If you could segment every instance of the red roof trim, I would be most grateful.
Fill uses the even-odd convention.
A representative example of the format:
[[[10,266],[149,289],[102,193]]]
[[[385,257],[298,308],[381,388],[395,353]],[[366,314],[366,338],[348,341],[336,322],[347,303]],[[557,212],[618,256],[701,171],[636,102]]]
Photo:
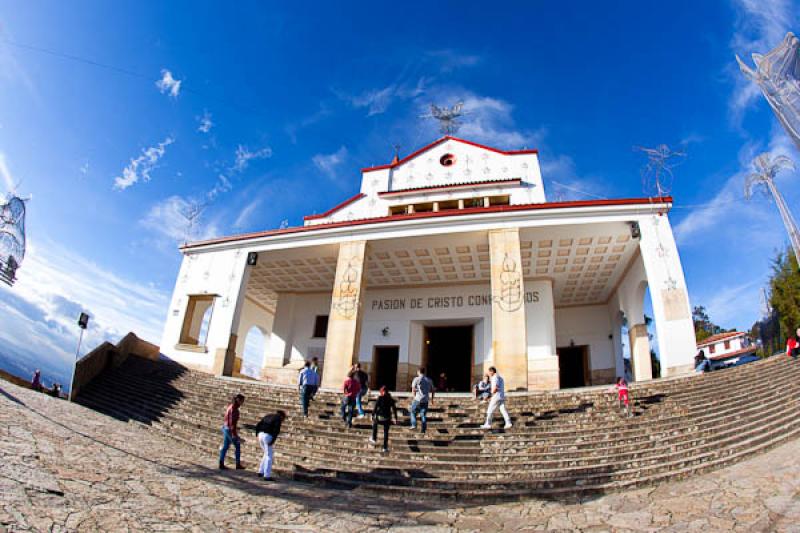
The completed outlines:
[[[724,341],[736,338],[740,336],[744,336],[746,334],[743,332],[726,332],[710,336],[697,344],[698,349],[699,348]]]
[[[673,197],[638,198],[603,200],[590,200],[511,205],[469,208],[445,211],[395,215],[348,221],[331,222],[306,226],[300,226],[224,237],[185,244],[179,248],[183,250],[197,247],[278,235],[301,233],[341,227],[356,226],[403,220],[456,216],[479,213],[531,211],[571,208],[661,204],[673,202]]]
[[[716,361],[728,359],[746,354],[755,352],[757,348],[754,345],[749,347],[743,348],[735,351],[722,354],[711,357],[708,358]]]
[[[514,179],[498,180],[488,180],[479,182],[450,184],[432,186],[428,187],[400,189],[390,191],[378,192],[379,196],[389,196],[424,192],[433,190],[452,189],[457,189],[477,187],[483,187],[495,185],[520,185],[522,181],[519,177]]]
[[[344,201],[325,212],[320,214],[316,214],[304,216],[304,220],[312,220],[317,219],[324,218],[331,215],[337,211],[358,200],[359,200],[367,195],[363,193],[359,193]]]
[[[495,148],[470,141],[451,136],[445,136],[412,153],[395,163],[362,168],[362,172],[367,172],[393,168],[399,166],[421,154],[448,140],[452,140],[487,150],[504,155],[538,154],[538,150],[534,149],[519,150],[509,151],[505,151]]]

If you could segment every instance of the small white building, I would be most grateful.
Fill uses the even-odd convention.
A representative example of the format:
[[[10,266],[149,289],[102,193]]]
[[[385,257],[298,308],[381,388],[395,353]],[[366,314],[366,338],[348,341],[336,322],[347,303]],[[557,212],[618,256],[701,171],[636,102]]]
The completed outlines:
[[[697,344],[697,349],[703,351],[708,359],[715,362],[721,362],[727,364],[735,364],[741,357],[755,353],[757,347],[746,342],[746,334],[742,332],[734,332],[722,333],[710,336]]]
[[[362,169],[360,193],[323,213],[306,216],[303,226],[220,238],[187,244],[166,321],[160,350],[167,356],[195,368],[226,375],[238,373],[247,335],[263,335],[264,349],[260,379],[291,383],[305,360],[317,356],[323,363],[323,387],[339,387],[351,364],[357,361],[371,374],[372,384],[405,390],[419,367],[427,367],[430,375],[447,372],[451,389],[466,390],[493,364],[505,378],[509,389],[548,389],[609,383],[624,372],[622,326],[627,323],[634,379],[651,379],[650,349],[644,314],[645,293],[650,290],[663,376],[691,371],[696,345],[684,275],[668,217],[672,198],[646,198],[560,202],[546,202],[537,150],[506,151],[446,136],[391,164]]]

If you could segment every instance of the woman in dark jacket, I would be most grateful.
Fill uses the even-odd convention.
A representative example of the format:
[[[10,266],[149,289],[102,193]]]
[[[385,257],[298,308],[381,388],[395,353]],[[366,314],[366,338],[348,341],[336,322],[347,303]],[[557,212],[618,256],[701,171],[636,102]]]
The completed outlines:
[[[393,416],[396,425],[398,421],[396,403],[384,385],[379,389],[379,395],[373,409],[372,436],[369,443],[376,444],[377,430],[379,424],[383,426],[383,452],[388,452],[388,445],[389,431]]]

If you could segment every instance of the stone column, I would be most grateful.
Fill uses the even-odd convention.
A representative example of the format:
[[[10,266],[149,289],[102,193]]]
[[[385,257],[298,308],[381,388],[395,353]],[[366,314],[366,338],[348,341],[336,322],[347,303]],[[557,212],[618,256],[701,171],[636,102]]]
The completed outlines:
[[[556,344],[554,298],[553,300],[552,279],[529,281],[525,284],[526,301],[525,309],[527,324],[526,332],[528,367],[527,381],[529,390],[549,390],[560,389],[560,367]]]
[[[251,269],[246,263],[246,254],[240,250],[234,256],[233,270],[230,275],[228,293],[222,295],[222,301],[217,303],[222,307],[218,312],[215,308],[216,317],[212,316],[212,321],[218,320],[216,327],[224,326],[227,333],[227,346],[223,348],[217,348],[214,353],[214,359],[212,369],[213,374],[219,376],[230,376],[234,375],[237,356],[236,351],[238,329]],[[222,321],[217,317],[223,317]]]
[[[338,389],[342,384],[347,373],[357,358],[360,336],[360,327],[363,314],[362,305],[365,277],[363,273],[367,246],[366,241],[353,241],[340,244],[329,318],[322,382],[322,387]]]
[[[643,381],[652,379],[652,364],[650,354],[650,346],[648,333],[646,324],[638,324],[633,326],[629,327],[629,335],[631,362],[633,377],[634,381]]]
[[[518,228],[505,228],[496,230],[490,230],[488,234],[490,253],[492,304],[492,349],[494,365],[505,381],[507,390],[527,389],[528,371],[524,290],[519,234]]]

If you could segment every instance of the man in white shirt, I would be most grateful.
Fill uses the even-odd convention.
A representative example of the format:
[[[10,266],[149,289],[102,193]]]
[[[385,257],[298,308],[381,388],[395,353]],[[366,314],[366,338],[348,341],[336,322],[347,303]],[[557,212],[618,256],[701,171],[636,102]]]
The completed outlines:
[[[491,429],[491,425],[494,411],[499,407],[501,413],[505,422],[504,429],[510,429],[512,426],[511,420],[505,405],[504,380],[497,372],[495,367],[490,367],[488,371],[490,377],[491,387],[491,398],[487,409],[486,422],[480,429]]]

